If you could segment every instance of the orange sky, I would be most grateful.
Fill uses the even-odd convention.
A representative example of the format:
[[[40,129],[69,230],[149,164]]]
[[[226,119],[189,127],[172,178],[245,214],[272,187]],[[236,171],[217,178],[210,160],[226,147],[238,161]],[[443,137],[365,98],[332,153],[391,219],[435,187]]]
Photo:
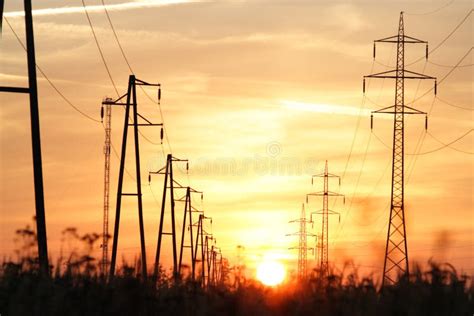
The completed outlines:
[[[406,35],[428,40],[433,48],[466,16],[472,6],[469,1],[457,1],[437,12],[424,15],[414,15],[442,7],[447,1],[410,1],[400,2],[358,1],[298,2],[246,1],[198,2],[176,1],[165,6],[159,1],[107,1],[119,37],[138,78],[163,84],[162,107],[173,155],[191,160],[189,179],[192,186],[205,192],[202,208],[214,219],[212,229],[225,255],[234,263],[237,245],[245,245],[244,257],[250,266],[268,256],[289,262],[289,270],[296,269],[297,253],[286,249],[298,241],[284,235],[299,229],[287,221],[298,217],[305,194],[312,190],[310,176],[321,171],[325,160],[329,160],[330,172],[343,175],[355,132],[355,143],[340,190],[348,197],[344,206],[339,199],[333,208],[341,213],[341,224],[335,216],[330,219],[330,261],[340,265],[350,257],[365,270],[381,270],[388,216],[391,152],[370,133],[369,112],[378,106],[362,99],[362,76],[387,69],[372,60],[372,40],[396,34],[399,11],[405,10]],[[100,124],[85,119],[67,105],[42,77],[38,77],[49,249],[51,255],[57,255],[60,245],[60,233],[65,227],[76,226],[81,233],[102,231],[103,130]],[[447,148],[430,154],[406,157],[406,209],[410,258],[424,262],[430,257],[452,263],[470,273],[474,272],[472,198],[473,161],[470,155]],[[80,109],[98,119],[102,97],[116,96],[101,61],[79,0],[66,9],[39,11],[34,20],[38,63],[58,88]],[[24,95],[0,94],[1,141],[0,222],[1,254],[12,253],[14,230],[29,221],[34,212],[28,104]],[[430,58],[431,64],[423,60],[411,66],[412,70],[441,78],[451,69],[440,65],[454,65],[472,46],[472,16]],[[86,1],[95,30],[119,91],[125,93],[128,70],[114,39],[98,1]],[[430,116],[429,133],[447,143],[472,129],[472,112],[452,107],[436,99]],[[0,51],[0,85],[26,86],[26,56],[4,22]],[[438,97],[459,106],[472,107],[472,67],[460,67],[438,86]],[[155,251],[159,204],[152,197],[161,197],[162,179],[154,178],[151,187],[143,183],[147,246],[151,262]],[[124,203],[119,249],[126,256],[138,252],[138,221],[133,204]],[[387,106],[393,103],[393,81],[368,81],[367,97],[378,105]],[[141,139],[142,178],[146,179],[147,167],[163,165],[162,149]],[[423,117],[407,120],[406,153],[413,153],[424,127]],[[23,7],[14,1],[6,1],[4,12],[12,25],[23,39],[23,20],[14,13]],[[388,117],[376,117],[374,134],[390,144],[392,124]],[[139,94],[140,112],[156,122],[160,121],[159,110],[143,96]],[[432,87],[432,82],[407,83],[406,100],[410,101]],[[123,111],[116,108],[113,112],[113,144],[120,148]],[[377,62],[393,65],[395,50],[392,46],[379,44],[377,50]],[[112,155],[111,222],[114,213],[118,160]],[[407,62],[424,55],[424,46],[408,46],[406,56]],[[465,151],[473,151],[472,133],[452,146]],[[416,103],[418,109],[428,111],[434,99],[431,92]],[[437,148],[441,145],[427,134],[421,152]],[[34,9],[51,9],[59,7],[56,1],[42,1]],[[142,130],[147,137],[158,142],[158,131]],[[313,212],[321,207],[314,199],[307,208]],[[178,176],[181,182],[188,184],[187,175],[181,172]],[[125,188],[133,188],[134,181],[126,177]],[[313,232],[318,233],[321,220],[317,218]],[[471,54],[461,64],[472,64]],[[361,168],[367,147],[367,155],[361,173]]]

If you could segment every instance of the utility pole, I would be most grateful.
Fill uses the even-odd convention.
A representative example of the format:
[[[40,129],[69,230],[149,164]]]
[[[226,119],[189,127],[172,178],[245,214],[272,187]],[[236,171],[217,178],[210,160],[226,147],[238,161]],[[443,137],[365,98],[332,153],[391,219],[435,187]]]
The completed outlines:
[[[207,255],[208,271],[208,279],[207,281],[208,287],[212,285],[213,285],[214,279],[213,281],[215,265],[214,254],[215,254],[214,245],[211,245],[210,250],[208,247],[207,251]]]
[[[220,248],[214,245],[211,248],[211,274],[210,272],[211,279],[210,284],[214,286],[218,285],[219,280],[218,275],[219,275],[220,267],[219,263],[218,256],[220,253]],[[216,242],[215,238],[213,242]]]
[[[168,153],[166,165],[157,171],[149,173],[149,182],[151,182],[151,174],[158,174],[165,175],[164,180],[163,193],[158,234],[158,239],[157,246],[154,269],[154,279],[158,280],[160,258],[161,254],[162,238],[164,235],[168,235],[172,237],[173,265],[173,277],[175,280],[179,277],[177,253],[175,216],[175,205],[174,190],[178,188],[186,188],[174,180],[173,171],[173,162],[186,162],[186,171],[189,171],[189,164],[187,159],[179,159],[174,157]],[[163,231],[167,192],[169,192],[170,198],[171,232],[165,232]]]
[[[205,285],[210,286],[212,281],[212,276],[211,271],[213,262],[212,261],[212,254],[214,246],[215,245],[209,243],[215,243],[215,240],[212,234],[209,234],[204,231],[205,236],[204,251],[206,258],[207,270],[206,281]]]
[[[217,248],[216,263],[216,285],[221,285],[223,281],[223,258],[221,249],[216,247]]]
[[[146,252],[145,241],[141,184],[141,176],[139,146],[139,126],[162,126],[162,123],[157,124],[153,123],[138,113],[138,108],[136,90],[136,86],[149,86],[158,87],[158,99],[160,99],[160,84],[153,84],[137,79],[134,75],[130,75],[129,80],[127,93],[115,100],[104,101],[106,105],[125,106],[124,126],[118,180],[116,210],[111,260],[109,275],[111,280],[115,274],[120,220],[122,196],[131,196],[137,198],[139,223],[141,256],[142,277],[145,281],[147,278],[147,273]],[[136,179],[136,192],[127,193],[123,192],[123,185],[126,156],[128,129],[131,125],[133,127]],[[145,123],[138,123],[140,118]],[[131,113],[132,123],[130,123],[130,115]],[[132,113],[129,112],[132,107]],[[164,134],[161,131],[161,136]]]
[[[36,221],[37,237],[38,255],[40,270],[43,275],[49,276],[49,267],[47,241],[44,195],[43,180],[42,163],[41,144],[37,81],[35,55],[34,36],[31,0],[24,0],[25,24],[26,42],[28,73],[28,87],[0,87],[0,92],[21,93],[29,94],[30,110],[30,116],[34,178]],[[3,0],[1,9],[3,15]],[[1,16],[1,20],[3,20],[3,16]]]
[[[180,250],[178,269],[178,273],[181,277],[182,260],[183,256],[184,248],[189,248],[191,257],[191,275],[193,282],[195,279],[195,258],[193,234],[193,227],[192,212],[200,212],[192,206],[192,193],[197,193],[201,194],[201,202],[203,198],[203,192],[197,191],[193,189],[188,186],[186,189],[186,193],[185,197],[177,200],[178,201],[183,201],[184,199],[185,205],[184,210],[182,230]],[[185,234],[187,228],[189,232],[189,245],[185,245]],[[189,225],[187,219],[187,215],[189,215]]]
[[[328,251],[329,244],[328,240],[329,232],[329,215],[339,215],[339,222],[340,220],[340,214],[332,210],[329,210],[328,206],[329,196],[344,196],[344,202],[345,204],[345,199],[344,195],[330,191],[329,190],[329,178],[339,178],[339,186],[340,184],[340,177],[336,175],[332,174],[328,172],[328,164],[326,160],[324,173],[312,176],[312,185],[314,177],[320,177],[324,179],[323,184],[323,191],[311,193],[307,194],[306,199],[307,204],[309,196],[318,196],[323,197],[323,206],[322,210],[316,211],[311,213],[310,222],[312,222],[312,215],[315,214],[322,215],[321,245],[320,264],[320,272],[322,276],[327,276],[329,271],[328,266],[329,268],[329,249]]]
[[[306,213],[304,204],[303,202],[300,218],[291,221],[288,223],[299,223],[300,227],[298,232],[290,234],[287,234],[287,236],[299,236],[299,243],[298,247],[289,247],[290,250],[294,249],[298,250],[298,278],[301,282],[307,278],[307,251],[313,248],[308,248],[307,241],[307,237],[314,237],[315,235],[311,233],[307,233],[307,223],[310,223],[310,221],[306,219]]]
[[[107,97],[102,104],[101,111],[101,116],[102,124],[105,116],[105,122],[104,126],[105,134],[104,148],[103,149],[105,161],[104,164],[104,187],[103,210],[103,232],[102,251],[101,272],[104,278],[108,277],[107,276],[108,254],[108,244],[109,234],[108,230],[109,214],[109,206],[110,184],[110,170],[111,136],[111,104],[110,104],[113,100]]]
[[[401,11],[399,21],[398,34],[393,36],[374,41],[374,59],[375,57],[375,43],[379,42],[384,43],[393,43],[397,44],[397,62],[396,69],[369,75],[364,77],[364,94],[365,92],[365,78],[384,78],[395,79],[395,104],[372,112],[371,119],[371,130],[373,127],[373,113],[384,113],[394,115],[393,128],[392,171],[391,200],[391,204],[384,262],[384,267],[382,283],[382,288],[386,285],[394,284],[399,276],[409,276],[409,267],[404,199],[404,118],[406,114],[425,114],[425,128],[427,128],[427,118],[426,113],[405,105],[404,94],[404,79],[430,79],[435,80],[434,93],[436,94],[437,87],[436,78],[411,71],[405,69],[405,43],[422,44],[426,44],[426,58],[428,58],[428,43],[424,41],[408,36],[404,35],[404,26],[403,13]]]
[[[207,239],[209,235],[204,229],[204,221],[208,219],[212,225],[212,218],[205,216],[203,212],[199,215],[198,222],[193,225],[198,227],[197,228],[196,241],[194,245],[195,247],[194,254],[195,252],[195,260],[194,265],[196,265],[199,261],[197,258],[199,248],[200,246],[201,277],[200,282],[202,287],[204,287],[206,283],[206,263]],[[206,243],[205,241],[206,238]]]

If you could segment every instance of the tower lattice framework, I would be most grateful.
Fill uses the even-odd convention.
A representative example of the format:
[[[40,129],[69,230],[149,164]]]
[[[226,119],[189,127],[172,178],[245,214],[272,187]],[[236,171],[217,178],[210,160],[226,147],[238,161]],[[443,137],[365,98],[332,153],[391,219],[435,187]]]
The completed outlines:
[[[414,114],[427,114],[424,112],[420,111],[405,104],[405,79],[432,79],[436,80],[436,78],[419,73],[411,71],[405,69],[405,43],[422,43],[426,44],[426,58],[428,58],[428,46],[427,42],[408,36],[404,34],[404,24],[403,13],[401,11],[399,21],[398,34],[393,36],[374,41],[374,59],[376,54],[375,43],[379,42],[386,43],[393,43],[397,45],[397,60],[396,69],[369,75],[364,77],[364,93],[365,91],[365,78],[384,78],[395,79],[395,104],[372,112],[372,113],[383,113],[394,115],[393,129],[392,166],[391,199],[389,225],[387,234],[382,285],[394,284],[399,276],[409,275],[409,268],[407,238],[405,216],[404,191],[404,133],[405,115]],[[371,129],[373,126],[373,114],[371,115]],[[435,80],[434,92],[436,93],[437,84]],[[427,128],[427,118],[425,125]]]

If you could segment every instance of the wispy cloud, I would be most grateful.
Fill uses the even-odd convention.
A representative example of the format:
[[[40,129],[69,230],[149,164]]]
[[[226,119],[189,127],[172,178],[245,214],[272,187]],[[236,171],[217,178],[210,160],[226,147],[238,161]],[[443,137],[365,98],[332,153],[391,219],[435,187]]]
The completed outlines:
[[[107,10],[112,11],[122,11],[126,10],[143,8],[156,7],[178,4],[197,2],[196,0],[143,0],[139,1],[134,1],[115,4],[110,4],[106,5]],[[43,9],[39,9],[33,10],[33,15],[38,16],[60,15],[65,14],[84,13],[84,7],[80,6],[73,6],[71,7],[47,8]],[[103,12],[104,8],[102,5],[92,5],[87,7],[88,13],[99,12]],[[23,11],[12,11],[10,12],[5,12],[4,16],[9,18],[25,16]]]

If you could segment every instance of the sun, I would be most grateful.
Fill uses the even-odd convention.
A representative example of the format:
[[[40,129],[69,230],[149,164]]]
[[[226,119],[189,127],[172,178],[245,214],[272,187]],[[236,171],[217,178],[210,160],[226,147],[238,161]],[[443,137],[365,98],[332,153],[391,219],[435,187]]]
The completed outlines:
[[[283,282],[286,273],[284,267],[281,263],[274,261],[264,261],[258,265],[257,270],[257,279],[264,284],[268,286],[275,286]]]

